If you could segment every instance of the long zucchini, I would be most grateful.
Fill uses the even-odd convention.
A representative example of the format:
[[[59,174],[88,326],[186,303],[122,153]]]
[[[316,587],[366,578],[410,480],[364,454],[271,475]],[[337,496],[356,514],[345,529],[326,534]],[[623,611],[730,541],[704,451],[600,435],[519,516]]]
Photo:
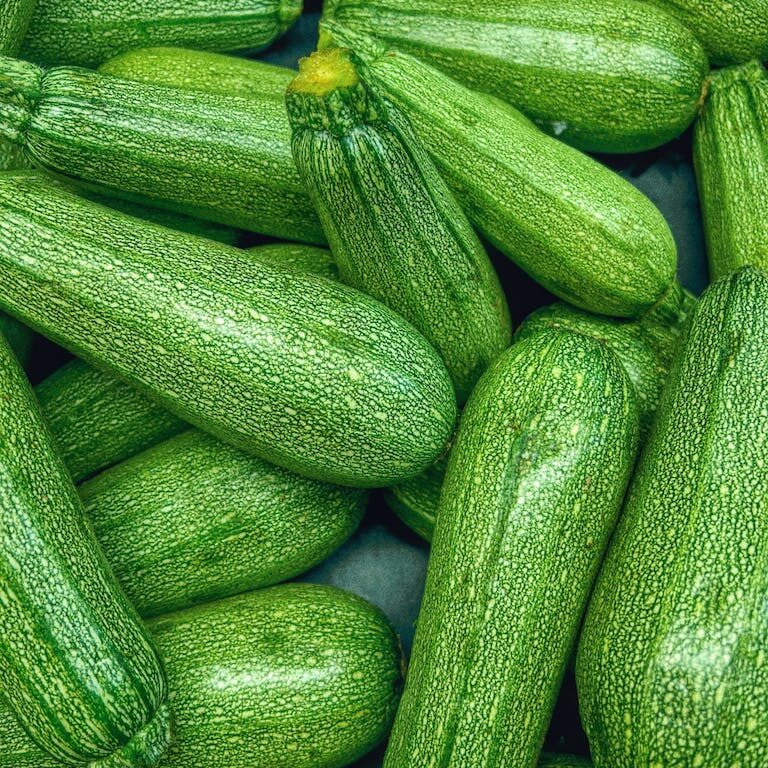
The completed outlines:
[[[286,100],[293,133],[293,157],[320,217],[342,280],[382,301],[412,323],[438,350],[453,380],[459,402],[463,404],[483,370],[511,343],[511,325],[505,297],[487,254],[403,113],[360,82],[352,55],[345,49],[329,48],[301,61],[299,74],[289,87]]]
[[[768,275],[748,266],[711,286],[703,295],[687,327],[669,377],[653,432],[640,461],[614,538],[596,585],[579,644],[576,670],[581,715],[596,766],[736,766],[755,768],[768,764],[768,616],[765,609],[768,580],[768,477],[763,469],[768,460],[768,410]]]
[[[290,130],[284,105],[271,98],[238,98],[135,82],[79,68],[58,67],[45,71],[32,64],[0,56],[0,135],[23,147],[26,156],[40,166],[101,187],[106,194],[277,237],[314,243],[323,242],[322,228],[300,180],[291,155]]]
[[[694,140],[694,160],[701,204],[711,277],[716,280],[747,264],[768,269],[768,124],[768,75],[760,62],[753,62],[712,72],[708,96],[695,127]]]
[[[156,0],[139,4],[134,0],[43,0],[37,4],[22,51],[24,58],[49,66],[64,64],[93,67],[121,52],[153,45],[174,45],[217,51],[254,50],[266,47],[287,30],[301,14],[302,0],[229,0],[224,4],[215,0],[198,0],[181,3],[174,0]]]
[[[387,485],[422,471],[441,455],[455,424],[456,404],[450,379],[433,349],[407,322],[367,296],[336,282],[258,260],[247,252],[143,222],[82,199],[36,174],[28,172],[0,176],[0,306],[69,350],[132,383],[180,418],[268,461],[324,481],[363,486]]]
[[[333,588],[302,584],[293,584],[257,591],[155,619],[147,623],[166,661],[175,715],[175,741],[162,764],[163,768],[342,768],[364,754],[386,735],[392,720],[402,685],[402,659],[398,639],[386,618],[375,607],[352,595]],[[10,715],[0,705],[0,767],[5,768],[62,768],[36,749]]]
[[[165,678],[157,652],[134,611],[121,592],[85,520],[75,489],[54,449],[28,383],[4,338],[0,342],[0,503],[0,689],[27,732],[43,751],[66,763],[147,768],[158,763],[170,741],[170,719]]]
[[[448,73],[469,87],[500,97],[519,109],[545,131],[585,151],[632,153],[657,147],[680,135],[694,119],[708,67],[706,54],[693,34],[669,14],[648,3],[627,0],[521,0],[499,4],[498,0],[474,0],[470,3],[447,3],[442,0],[332,0],[324,5],[325,18],[355,32],[376,36],[392,48],[418,57]]]
[[[369,64],[361,73],[364,80],[405,111],[471,220],[487,239],[555,295],[590,312],[635,318],[663,299],[675,281],[676,247],[665,219],[649,200],[625,180],[587,156],[545,135],[520,113],[497,100],[470,90],[441,72],[408,55],[385,50],[370,39],[355,35],[326,23],[321,43],[340,42],[354,49]]]
[[[484,374],[466,406],[449,462],[429,564],[426,589],[418,621],[409,674],[384,763],[386,768],[452,764],[476,768],[535,766],[584,607],[617,514],[633,462],[638,434],[637,408],[631,382],[611,351],[590,337],[564,330],[551,330],[517,342]]]

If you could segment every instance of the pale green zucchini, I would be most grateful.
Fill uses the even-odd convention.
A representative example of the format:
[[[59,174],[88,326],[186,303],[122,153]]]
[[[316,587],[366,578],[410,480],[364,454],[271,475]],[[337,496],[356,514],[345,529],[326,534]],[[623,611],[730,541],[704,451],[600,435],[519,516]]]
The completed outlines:
[[[180,418],[270,462],[323,481],[362,486],[388,485],[419,473],[442,455],[455,423],[456,405],[451,382],[435,351],[405,320],[360,292],[323,278],[267,263],[244,251],[146,223],[84,200],[37,174],[26,172],[0,176],[0,306],[69,350],[132,383]]]
[[[712,72],[708,95],[696,124],[694,136],[694,159],[707,246],[711,279],[723,277],[746,264],[768,269],[768,75],[760,62],[753,62]]]
[[[321,227],[293,163],[290,146],[290,130],[284,105],[273,98],[237,98],[135,82],[79,68],[59,67],[46,71],[26,62],[0,57],[0,135],[23,147],[26,156],[40,166],[102,188],[102,193],[281,238],[316,243],[324,241]]]
[[[34,336],[33,332],[26,326],[14,318],[4,313],[0,312],[0,334],[5,337],[10,347],[23,367],[28,363]]]
[[[342,280],[382,301],[415,326],[436,348],[452,377],[460,404],[465,401],[482,372],[511,342],[511,325],[505,297],[488,255],[403,113],[360,82],[353,55],[345,49],[329,48],[301,61],[299,74],[289,87],[286,100],[293,133],[292,143],[294,159],[320,217]]]
[[[706,54],[693,34],[674,17],[648,3],[631,0],[527,0],[503,3],[493,0],[474,0],[470,4],[440,0],[333,0],[324,5],[325,18],[353,31],[377,37],[394,49],[419,57],[474,89],[494,95],[517,107],[545,131],[585,151],[626,153],[647,150],[661,145],[681,134],[694,119],[708,67]]]
[[[467,403],[450,457],[429,563],[426,589],[419,616],[408,678],[384,763],[386,768],[459,765],[474,768],[534,768],[593,581],[618,512],[634,459],[638,435],[638,415],[632,385],[614,354],[592,338],[566,330],[545,331],[516,343],[487,370]]]
[[[619,766],[735,766],[761,768],[768,763],[768,617],[765,606],[768,583],[768,478],[763,468],[768,461],[768,285],[767,274],[747,266],[709,287],[687,325],[661,403],[653,432],[642,454],[620,521],[595,588],[579,644],[576,672],[581,715],[597,768]]]
[[[338,41],[354,49],[369,64],[362,72],[363,79],[406,112],[471,221],[494,245],[555,295],[587,311],[623,317],[637,317],[664,298],[675,280],[676,246],[663,216],[646,197],[625,180],[592,159],[541,132],[519,112],[499,101],[469,90],[446,75],[408,55],[384,50],[369,38],[357,37],[326,23],[322,43]]]
[[[136,0],[41,0],[32,18],[22,51],[24,58],[49,66],[63,64],[94,67],[121,52],[148,46],[167,45],[218,51],[253,50],[266,47],[289,28],[301,14],[302,0],[229,0],[225,3],[214,0],[198,0],[180,3],[173,0],[153,0],[147,3]]]
[[[255,247],[247,250],[250,254],[269,263],[295,269],[301,272],[314,274],[332,280],[338,280],[338,269],[329,250],[300,244],[282,243],[275,243]]]
[[[176,720],[174,743],[162,764],[163,768],[343,768],[368,751],[388,733],[402,687],[402,657],[398,639],[387,619],[376,608],[357,597],[331,587],[292,583],[207,604],[147,622],[165,659]],[[0,767],[5,768],[62,768],[35,748],[9,713],[0,706]]]
[[[46,752],[62,762],[100,767],[149,768],[160,760],[170,741],[170,719],[165,678],[158,653],[129,603],[120,590],[87,523],[75,489],[53,447],[28,382],[4,339],[0,338],[0,503],[0,689],[29,735]]]

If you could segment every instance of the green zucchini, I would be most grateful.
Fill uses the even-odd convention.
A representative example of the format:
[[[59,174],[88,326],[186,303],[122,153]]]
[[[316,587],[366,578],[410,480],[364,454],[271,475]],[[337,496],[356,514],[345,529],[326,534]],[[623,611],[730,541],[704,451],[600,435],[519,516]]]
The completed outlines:
[[[760,62],[753,62],[713,72],[708,95],[695,128],[694,137],[694,160],[707,245],[710,272],[712,279],[718,279],[746,264],[768,269],[768,133],[768,75]]]
[[[673,15],[694,32],[703,45],[712,63],[718,65],[741,63],[754,58],[768,60],[768,0],[649,0]]]
[[[165,676],[156,649],[114,579],[87,523],[75,489],[54,449],[28,383],[6,341],[0,337],[0,497],[0,677],[0,689],[23,726],[35,742],[50,755],[69,764],[147,768],[158,763],[170,741],[170,717]]]
[[[451,454],[429,562],[426,589],[417,626],[409,674],[384,763],[385,768],[411,768],[425,765],[534,768],[593,580],[612,529],[634,459],[638,435],[638,414],[632,385],[615,355],[595,339],[566,330],[547,330],[516,343],[489,368],[468,401]]]
[[[25,367],[28,363],[34,336],[33,332],[26,326],[10,316],[0,312],[0,334],[4,336],[21,365]]]
[[[409,321],[436,347],[452,377],[460,404],[465,401],[482,372],[511,342],[511,324],[504,294],[487,254],[403,113],[360,82],[353,57],[346,49],[329,48],[301,61],[299,74],[289,87],[286,101],[293,132],[292,142],[294,159],[320,217],[342,280],[382,301]]]
[[[548,753],[542,753],[538,764],[539,768],[592,768],[592,764],[588,759],[571,755]]]
[[[694,119],[708,67],[706,54],[693,34],[672,16],[648,3],[629,0],[520,0],[513,3],[500,3],[496,0],[475,0],[471,3],[447,3],[443,0],[334,0],[325,4],[325,18],[351,31],[375,36],[396,50],[419,57],[472,88],[488,93],[513,104],[545,131],[582,150],[596,152],[637,152],[660,146],[681,134]]]
[[[330,587],[290,583],[189,609],[147,622],[166,661],[176,721],[174,743],[162,764],[163,768],[341,768],[367,752],[388,733],[402,687],[402,658],[397,636],[381,612],[358,597]],[[4,708],[0,707],[0,767],[5,768],[59,768],[60,764],[41,755]]]
[[[406,321],[367,296],[335,282],[256,259],[247,252],[133,219],[81,198],[33,172],[0,175],[0,306],[82,358],[131,382],[177,416],[250,453],[315,479],[359,486],[387,485],[421,472],[442,454],[455,423],[456,405],[450,379],[433,349]]]
[[[188,430],[103,472],[80,486],[80,495],[102,549],[125,593],[141,615],[152,616],[284,581],[308,570],[331,554],[357,529],[365,509],[366,493],[359,489],[335,486],[304,478],[237,450],[198,430]]]
[[[595,588],[579,644],[576,670],[581,715],[596,766],[735,766],[760,768],[768,763],[768,618],[765,607],[768,579],[768,475],[762,470],[768,460],[768,409],[768,274],[747,266],[709,287],[687,325],[662,400],[653,432],[642,454],[619,524]]]
[[[252,255],[270,263],[321,276],[327,279],[338,280],[338,269],[329,251],[324,249],[305,245],[286,243],[275,243],[255,247],[248,250]]]
[[[542,133],[520,113],[497,100],[469,90],[446,75],[408,55],[385,50],[372,41],[326,23],[322,43],[338,41],[354,49],[367,63],[361,77],[406,113],[472,222],[489,241],[555,295],[587,311],[623,317],[638,317],[664,298],[675,281],[676,247],[665,219],[646,197],[625,180],[592,159]]]
[[[134,0],[43,0],[37,4],[22,50],[23,57],[46,66],[63,64],[94,67],[121,52],[153,45],[176,45],[218,51],[255,50],[268,46],[295,22],[302,10],[302,0],[229,0],[224,4],[216,0],[179,3],[172,0],[154,0],[150,3],[138,3]]]
[[[284,105],[274,99],[229,97],[131,81],[83,69],[60,67],[46,71],[26,62],[0,57],[0,135],[23,147],[26,156],[37,165],[95,186],[106,194],[277,237],[314,243],[325,241],[321,227],[291,157],[289,124]]]

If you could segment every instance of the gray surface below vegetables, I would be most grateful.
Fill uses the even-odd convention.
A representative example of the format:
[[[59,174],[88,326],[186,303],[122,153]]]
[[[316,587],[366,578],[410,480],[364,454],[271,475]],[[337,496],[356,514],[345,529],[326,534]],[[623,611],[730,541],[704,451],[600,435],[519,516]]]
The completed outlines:
[[[428,547],[389,512],[382,498],[376,494],[372,499],[366,519],[357,534],[327,561],[304,576],[303,581],[330,584],[358,594],[377,605],[389,616],[402,638],[406,652],[410,651],[427,565]],[[683,137],[655,151],[638,155],[600,158],[648,195],[666,217],[673,231],[679,250],[678,274],[683,285],[698,295],[707,283],[707,272],[695,181],[693,173],[689,130]],[[587,754],[586,739],[579,724],[573,680],[568,675],[547,738],[548,750]],[[502,256],[491,251],[493,260],[505,288],[516,325],[533,309],[554,299]],[[260,58],[295,68],[298,57],[307,55],[314,49],[319,12],[305,14],[290,32]],[[34,380],[39,380],[67,357],[46,343],[38,340],[31,371]],[[356,764],[354,768],[379,768],[384,752],[381,748]],[[308,7],[319,5],[307,2]]]

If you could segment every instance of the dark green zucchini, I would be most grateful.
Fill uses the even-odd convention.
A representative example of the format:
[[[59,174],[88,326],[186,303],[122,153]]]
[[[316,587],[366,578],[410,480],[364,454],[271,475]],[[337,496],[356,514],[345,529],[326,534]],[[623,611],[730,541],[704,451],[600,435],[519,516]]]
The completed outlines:
[[[707,246],[711,279],[718,279],[746,264],[768,269],[768,74],[758,61],[712,72],[709,92],[695,127],[694,140],[694,159]]]
[[[388,485],[419,473],[442,455],[455,423],[456,405],[451,382],[435,351],[406,321],[362,293],[327,279],[267,263],[244,251],[140,221],[82,199],[33,172],[0,175],[0,306],[74,353],[133,384],[176,415],[242,449],[304,475],[329,482],[365,486]]]
[[[0,312],[0,332],[5,338],[22,366],[25,367],[28,362],[34,336],[33,332],[29,328],[12,317],[4,313]]]
[[[0,689],[28,734],[48,754],[68,764],[86,764],[96,768],[148,768],[158,763],[170,742],[170,719],[165,676],[155,647],[116,582],[87,523],[75,489],[53,447],[28,382],[4,339],[0,337],[0,500]]]
[[[216,51],[254,50],[266,47],[289,28],[301,14],[302,0],[228,0],[223,4],[217,0],[198,0],[180,3],[173,0],[153,0],[146,2],[131,0],[40,0],[25,39],[22,54],[25,58],[48,66],[64,64],[93,67],[121,52],[153,45],[176,45]]]
[[[511,326],[506,300],[487,254],[408,121],[400,110],[360,82],[353,57],[347,49],[329,48],[301,61],[299,74],[289,87],[286,100],[293,132],[292,145],[295,162],[321,220],[342,280],[382,301],[409,321],[436,347],[452,377],[460,404],[465,401],[482,372],[511,342]]]
[[[516,343],[486,371],[465,408],[449,461],[430,558],[426,589],[417,626],[409,674],[384,763],[386,768],[448,765],[534,768],[592,584],[624,495],[638,439],[638,414],[632,385],[614,353],[590,337],[564,330],[547,330]]]
[[[135,82],[79,68],[58,67],[45,72],[32,64],[0,56],[0,135],[25,148],[24,152],[35,164],[101,188],[102,193],[285,239],[316,243],[324,241],[321,227],[293,163],[290,146],[290,129],[284,105],[273,98],[237,98]]]
[[[571,755],[548,753],[543,753],[540,758],[538,764],[539,768],[592,768],[592,764],[588,759]]]
[[[625,180],[591,158],[545,135],[520,113],[496,99],[471,91],[441,72],[408,55],[385,50],[370,39],[352,35],[326,23],[321,43],[340,41],[362,55],[368,66],[361,71],[364,80],[406,112],[471,221],[493,244],[555,295],[587,311],[623,317],[638,317],[670,294],[670,300],[679,298],[678,290],[670,291],[675,280],[676,246],[663,216],[646,197]]]
[[[630,0],[531,0],[501,3],[496,0],[474,0],[470,3],[447,3],[443,0],[333,0],[324,4],[325,18],[351,31],[375,36],[396,50],[416,56],[439,68],[470,87],[512,103],[545,131],[585,151],[632,153],[660,146],[681,134],[694,119],[708,67],[706,54],[693,34],[672,16],[649,3]]]
[[[652,435],[643,452],[616,531],[594,591],[579,644],[576,670],[581,714],[596,766],[736,766],[758,768],[768,764],[768,639],[768,615],[765,609],[768,586],[768,441],[768,274],[747,266],[711,286],[702,297],[687,326],[660,405]]]

